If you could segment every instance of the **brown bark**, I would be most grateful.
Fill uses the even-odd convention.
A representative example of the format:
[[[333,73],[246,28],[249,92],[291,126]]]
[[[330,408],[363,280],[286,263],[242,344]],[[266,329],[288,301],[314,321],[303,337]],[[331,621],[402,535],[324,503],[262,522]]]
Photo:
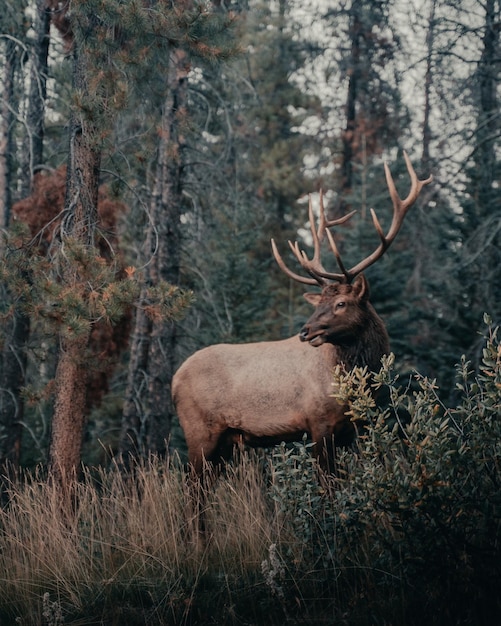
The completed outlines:
[[[85,421],[86,398],[85,393],[88,371],[85,358],[90,335],[87,329],[74,334],[62,334],[60,346],[61,350],[56,372],[55,401],[49,456],[49,464],[53,478],[62,483],[78,474]],[[101,151],[97,140],[97,130],[91,121],[79,111],[73,111],[70,124],[70,141],[65,205],[66,217],[61,227],[62,246],[69,238],[77,245],[94,248],[94,235],[96,221]],[[87,60],[83,51],[75,50],[74,55],[74,88],[87,93]],[[77,264],[70,262],[65,265],[61,279],[85,297],[84,281]]]
[[[82,440],[83,422],[83,410],[85,406],[86,392],[85,355],[88,339],[86,335],[78,338],[63,339],[61,343],[59,359],[55,378],[56,382],[54,414],[51,442],[50,461],[52,472],[64,480],[75,478],[80,464],[80,452]]]

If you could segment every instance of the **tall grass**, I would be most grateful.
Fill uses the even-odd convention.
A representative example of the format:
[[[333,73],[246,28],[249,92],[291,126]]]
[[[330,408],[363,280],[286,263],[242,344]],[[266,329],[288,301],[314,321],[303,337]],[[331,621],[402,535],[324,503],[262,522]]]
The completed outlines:
[[[110,470],[88,471],[75,488],[71,507],[62,502],[58,488],[36,473],[8,485],[0,515],[0,624],[47,625],[69,624],[150,625],[177,624],[321,624],[422,626],[476,625],[501,623],[501,353],[495,330],[489,329],[481,369],[476,375],[465,360],[458,367],[458,403],[451,408],[441,405],[434,381],[416,376],[414,393],[401,388],[388,360],[371,383],[389,385],[391,403],[385,411],[375,406],[368,391],[371,381],[362,370],[337,374],[337,395],[350,406],[353,421],[363,423],[357,448],[340,452],[338,477],[321,475],[306,441],[287,447],[283,445],[261,455],[242,453],[207,489],[197,492],[178,462],[154,460],[137,465],[129,476]],[[403,408],[412,416],[409,424],[398,422]],[[202,533],[199,515],[201,509],[205,525]]]
[[[234,604],[233,590],[250,594],[257,585],[264,585],[260,567],[272,541],[279,541],[282,529],[266,497],[258,464],[245,457],[225,474],[203,500],[206,531],[201,534],[197,520],[197,508],[187,477],[176,463],[153,461],[137,466],[132,479],[117,472],[101,470],[91,476],[89,472],[77,486],[72,510],[62,509],[59,488],[36,476],[29,476],[19,484],[10,486],[8,503],[0,513],[0,613],[8,624],[20,617],[23,624],[43,624],[47,598],[60,607],[66,623],[189,623],[204,618],[205,610],[231,611]]]

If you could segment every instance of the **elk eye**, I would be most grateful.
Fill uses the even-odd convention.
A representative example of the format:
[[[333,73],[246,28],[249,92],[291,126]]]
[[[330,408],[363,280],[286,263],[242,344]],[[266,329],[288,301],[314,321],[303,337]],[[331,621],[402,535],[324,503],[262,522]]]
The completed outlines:
[[[346,306],[346,303],[343,301],[341,301],[336,304],[336,308],[342,308]]]

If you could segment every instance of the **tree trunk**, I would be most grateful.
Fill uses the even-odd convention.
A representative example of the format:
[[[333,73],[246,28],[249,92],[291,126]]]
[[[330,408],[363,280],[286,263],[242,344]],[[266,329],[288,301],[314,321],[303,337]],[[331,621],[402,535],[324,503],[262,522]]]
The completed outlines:
[[[140,306],[136,309],[135,325],[131,340],[127,385],[123,408],[119,452],[126,464],[129,456],[136,457],[141,456],[145,453],[144,410],[143,406],[146,400],[148,358],[151,339],[152,322],[148,317],[142,306],[147,301],[147,289],[146,285],[142,288],[139,300]],[[153,230],[150,224],[149,231]]]
[[[13,143],[13,126],[15,105],[14,100],[14,84],[16,68],[18,61],[18,53],[16,43],[10,39],[5,39],[4,72],[2,90],[0,125],[0,228],[5,229],[10,221],[12,173],[12,160],[14,156]]]
[[[84,419],[84,413],[86,393],[85,355],[88,339],[87,335],[76,338],[61,341],[60,353],[56,373],[55,403],[50,452],[50,464],[52,472],[63,481],[75,478],[79,468]]]
[[[499,64],[500,37],[499,16],[500,9],[499,0],[488,0],[484,3],[485,15],[482,55],[477,70],[479,85],[479,105],[475,140],[476,144],[474,158],[476,175],[473,187],[473,196],[475,200],[474,214],[470,219],[470,234],[476,229],[483,232],[482,240],[487,243],[480,244],[481,253],[475,290],[477,294],[476,301],[482,304],[481,313],[487,312],[499,321],[499,304],[501,300],[501,237],[498,226],[500,217],[501,195],[499,187],[499,163],[497,154],[500,132],[500,111],[497,93],[500,73]]]
[[[182,133],[183,119],[186,115],[187,79],[187,63],[186,54],[180,50],[174,50],[171,55],[169,71],[169,89],[163,112],[162,137],[160,142],[158,168],[155,191],[153,197],[154,213],[157,217],[158,249],[157,263],[151,266],[157,270],[157,277],[152,275],[151,279],[163,280],[171,284],[179,284],[180,258],[180,221],[182,201],[183,138]],[[153,323],[151,336],[148,390],[149,403],[147,415],[147,439],[149,449],[164,454],[167,439],[170,433],[173,410],[171,398],[171,383],[175,366],[176,326],[173,322],[158,320]]]
[[[10,323],[6,330],[6,336],[1,365],[0,380],[0,468],[4,468],[7,463],[15,467],[19,465],[20,455],[21,424],[22,422],[24,405],[21,394],[25,381],[26,361],[26,340],[29,334],[30,321],[28,317],[15,309]]]
[[[431,6],[426,39],[427,54],[426,61],[426,68],[424,84],[424,104],[423,127],[422,153],[421,162],[424,171],[428,171],[430,167],[430,145],[432,136],[431,129],[431,93],[433,82],[433,56],[435,52],[434,43],[435,45],[435,35],[436,23],[435,19],[436,7],[436,1],[433,0]]]
[[[18,465],[19,459],[20,422],[22,417],[22,403],[20,394],[24,381],[26,354],[23,348],[27,319],[16,310],[11,318],[5,321],[3,348],[0,357],[0,467],[4,471],[6,464]],[[12,165],[15,155],[13,136],[14,128],[14,112],[16,108],[14,90],[15,75],[19,60],[17,43],[10,39],[5,39],[5,46],[2,109],[1,113],[0,144],[0,230],[9,227],[12,198]],[[0,251],[4,243],[0,237]],[[8,291],[8,284],[3,287]]]
[[[469,226],[474,229],[479,226],[483,219],[489,215],[498,192],[493,183],[497,180],[496,165],[496,147],[499,135],[499,109],[497,99],[497,91],[499,71],[499,25],[496,21],[497,7],[498,0],[487,0],[485,4],[485,18],[482,55],[478,67],[477,72],[479,83],[479,109],[477,125],[475,160],[478,177],[477,187],[475,195],[476,201],[476,208],[475,215]]]
[[[176,330],[174,323],[159,319],[149,320],[144,308],[140,306],[136,313],[135,331],[132,338],[128,382],[123,412],[120,452],[123,459],[127,463],[126,456],[141,454],[147,451],[163,454],[170,431],[173,409],[171,399],[170,386],[175,364]],[[147,288],[163,281],[173,284],[179,284],[180,248],[180,223],[182,192],[183,148],[182,126],[186,113],[187,77],[187,56],[182,50],[174,49],[170,56],[168,90],[163,109],[155,183],[151,201],[149,230],[147,236],[147,250],[151,257],[145,271],[145,285],[140,303],[144,303]]]
[[[81,448],[85,422],[85,391],[87,375],[86,351],[90,334],[89,329],[73,334],[62,334],[60,342],[60,356],[56,372],[54,413],[48,463],[53,477],[63,483],[78,474],[81,455]],[[66,216],[61,232],[62,246],[70,239],[75,245],[94,248],[94,233],[97,220],[97,204],[101,153],[95,126],[82,112],[75,110],[72,114],[70,124],[70,140],[65,208]],[[74,88],[88,95],[87,76],[87,61],[85,53],[75,49],[74,54]],[[69,260],[64,267],[61,280],[81,293],[83,281],[77,264]]]
[[[37,0],[36,7],[35,30],[35,39],[30,78],[30,87],[26,125],[28,131],[23,144],[22,182],[22,197],[30,195],[33,176],[36,170],[43,162],[44,114],[47,89],[46,88],[48,69],[48,54],[50,38],[50,12],[47,8],[47,0]]]
[[[353,144],[355,137],[357,122],[357,114],[356,107],[358,99],[359,80],[360,74],[360,40],[362,27],[359,16],[360,6],[359,0],[355,0],[352,4],[350,11],[350,27],[349,32],[351,41],[350,64],[346,104],[345,112],[346,116],[346,125],[342,137],[341,189],[340,190],[340,205],[337,209],[338,214],[345,214],[348,208],[345,198],[351,191],[353,183],[353,161],[354,155]]]
[[[3,82],[3,94],[0,124],[0,229],[6,228],[9,222],[11,202],[11,161],[14,155],[12,148],[12,133],[14,86],[14,81],[16,62],[16,44],[9,39],[5,40],[5,58]],[[11,337],[16,331],[16,321],[14,317],[10,327],[6,331],[6,335],[0,363],[0,470],[4,470],[6,463],[18,463],[18,449],[16,445],[18,438],[18,429],[16,425],[18,421],[19,409],[16,400],[19,394],[15,392],[15,385],[12,380],[12,366],[16,366],[16,354],[11,351]],[[0,250],[4,244],[0,239]]]

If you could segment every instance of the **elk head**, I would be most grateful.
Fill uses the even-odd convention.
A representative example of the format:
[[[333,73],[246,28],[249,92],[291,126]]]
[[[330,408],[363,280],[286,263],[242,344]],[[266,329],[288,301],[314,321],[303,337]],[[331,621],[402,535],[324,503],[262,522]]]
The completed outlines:
[[[432,181],[432,176],[424,180],[419,180],[406,152],[403,152],[411,182],[411,188],[407,197],[402,200],[398,195],[388,164],[384,164],[386,180],[393,206],[393,218],[388,232],[385,234],[374,210],[371,209],[372,220],[380,239],[378,247],[369,255],[349,269],[345,267],[332,234],[329,229],[350,219],[356,211],[334,220],[326,220],[322,191],[320,194],[320,212],[318,226],[315,230],[315,221],[310,195],[309,206],[309,219],[314,247],[314,255],[310,260],[306,253],[300,249],[298,243],[288,242],[295,257],[308,276],[303,276],[292,271],[287,267],[279,253],[275,241],[271,240],[274,257],[282,271],[291,278],[299,282],[310,285],[319,285],[322,289],[321,293],[305,293],[306,300],[315,306],[316,310],[302,328],[299,335],[301,341],[307,341],[316,348],[326,342],[338,345],[349,344],[366,323],[367,317],[364,313],[369,309],[373,310],[369,302],[369,289],[367,281],[362,272],[375,262],[386,252],[398,233],[408,210],[415,202],[424,186]],[[332,252],[336,259],[340,272],[336,273],[326,271],[321,262],[320,249],[323,238],[327,237]]]

